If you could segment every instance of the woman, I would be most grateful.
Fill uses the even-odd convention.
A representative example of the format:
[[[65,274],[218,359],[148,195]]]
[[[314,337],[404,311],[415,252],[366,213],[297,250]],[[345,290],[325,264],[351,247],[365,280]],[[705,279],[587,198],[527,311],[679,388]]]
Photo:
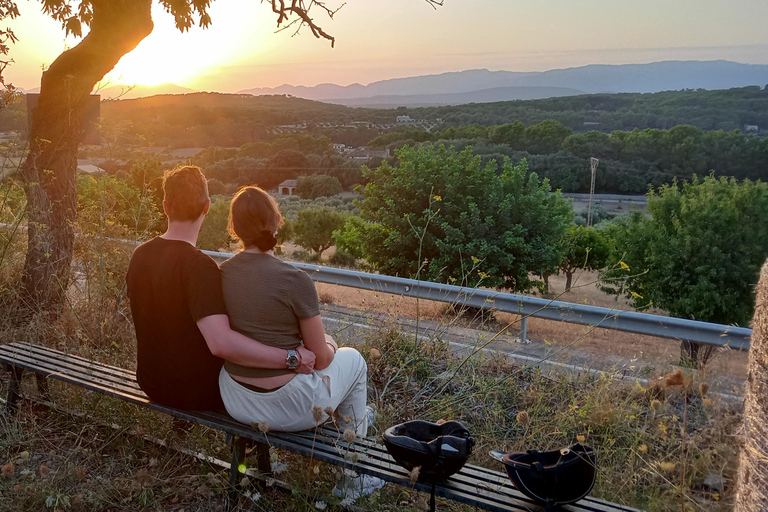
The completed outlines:
[[[333,338],[325,334],[316,290],[309,275],[274,256],[275,236],[282,219],[275,199],[257,186],[242,187],[235,195],[230,206],[229,233],[241,243],[242,251],[221,265],[224,296],[232,329],[266,344],[289,350],[287,369],[278,370],[245,367],[226,361],[219,378],[220,390],[226,409],[233,418],[246,424],[261,423],[276,431],[302,431],[329,420],[328,412],[334,412],[340,430],[353,429],[358,436],[365,437],[368,425],[367,396],[367,364],[358,351],[347,347],[339,348]],[[316,355],[314,374],[299,374],[289,368],[298,364],[290,362],[293,352],[301,343]],[[371,488],[369,492],[352,492],[336,489],[335,493],[356,496],[369,493],[384,484],[360,478],[357,482],[347,483],[357,488]]]

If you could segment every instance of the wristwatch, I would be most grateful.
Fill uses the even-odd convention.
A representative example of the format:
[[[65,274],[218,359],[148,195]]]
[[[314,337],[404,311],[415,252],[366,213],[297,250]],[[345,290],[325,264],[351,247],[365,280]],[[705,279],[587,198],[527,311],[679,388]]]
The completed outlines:
[[[293,349],[288,349],[288,354],[286,358],[286,364],[287,368],[291,370],[295,370],[299,367],[301,360],[298,352]]]

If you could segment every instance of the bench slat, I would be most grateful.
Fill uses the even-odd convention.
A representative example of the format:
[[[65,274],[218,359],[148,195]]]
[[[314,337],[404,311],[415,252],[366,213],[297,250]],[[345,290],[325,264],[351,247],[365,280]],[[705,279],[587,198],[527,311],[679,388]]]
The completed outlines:
[[[483,508],[501,511],[514,511],[543,510],[543,508],[521,494],[522,499],[517,496],[505,496],[494,492],[492,488],[481,488],[452,477],[445,481],[436,483],[435,489],[436,495],[474,505],[482,504]],[[350,454],[358,452],[359,458],[355,466],[356,471],[377,475],[380,469],[385,468],[393,477],[392,481],[399,484],[427,492],[431,491],[431,483],[421,480],[411,484],[407,471],[391,459],[387,460],[380,455],[377,457],[372,453],[362,454],[350,446]],[[349,460],[332,445],[314,442],[312,437],[303,436],[293,436],[292,440],[295,444],[303,446],[305,451],[310,452],[314,451],[314,458],[321,460],[328,458],[337,460],[339,465]],[[562,507],[563,511],[578,510],[567,507]],[[341,452],[345,450],[346,446],[340,445]],[[373,468],[371,472],[365,471],[369,467]]]
[[[50,365],[59,364],[68,369],[69,372],[74,374],[93,375],[108,381],[113,381],[121,385],[132,387],[139,389],[138,384],[136,381],[135,373],[126,371],[124,372],[114,372],[108,367],[92,361],[88,362],[81,361],[81,358],[75,358],[63,353],[52,350],[41,351],[38,347],[30,345],[19,347],[12,345],[0,346],[0,358],[4,355],[8,357],[23,357]]]
[[[71,362],[79,364],[86,367],[90,367],[119,376],[123,376],[129,378],[135,378],[135,372],[122,368],[94,361],[75,354],[64,352],[39,345],[23,342],[0,346],[0,350],[7,348],[15,350],[27,350],[35,354],[45,357],[57,358],[62,357],[72,360]]]
[[[124,379],[119,380],[112,378],[105,378],[89,373],[77,371],[77,368],[61,361],[53,362],[44,361],[27,355],[27,353],[14,353],[8,363],[46,376],[54,378],[69,376],[78,378],[82,382],[87,381],[99,386],[103,389],[111,389],[111,387],[125,394],[132,394],[138,397],[147,397],[139,388],[135,381],[128,381]]]
[[[476,480],[482,482],[482,485],[486,485],[501,493],[509,492],[516,499],[530,500],[514,488],[504,471],[495,471],[485,467],[468,464],[462,468],[461,472],[451,478],[465,479],[472,481]],[[591,510],[601,511],[614,511],[618,510],[627,511],[634,511],[634,509],[622,506],[618,509],[616,504],[590,497],[586,497],[578,503],[582,506],[585,501],[590,503]],[[359,439],[355,442],[360,444],[370,450],[377,449],[381,450],[389,456],[385,446],[376,443],[368,439]],[[334,430],[324,427],[320,429],[326,435],[333,436]]]

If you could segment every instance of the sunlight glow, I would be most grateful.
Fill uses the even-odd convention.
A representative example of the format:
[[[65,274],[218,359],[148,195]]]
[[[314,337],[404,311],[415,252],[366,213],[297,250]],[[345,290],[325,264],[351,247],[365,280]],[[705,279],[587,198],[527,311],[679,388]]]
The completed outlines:
[[[173,83],[184,86],[193,84],[194,80],[201,75],[214,73],[222,66],[235,64],[241,57],[244,49],[257,48],[268,32],[257,20],[264,20],[266,12],[257,3],[244,0],[236,0],[228,2],[213,4],[210,12],[214,22],[211,28],[204,30],[196,26],[186,33],[179,32],[174,25],[173,17],[157,5],[153,8],[154,31],[119,62],[113,71],[109,73],[103,83],[151,86],[166,83]],[[218,8],[221,4],[226,4],[227,10]]]

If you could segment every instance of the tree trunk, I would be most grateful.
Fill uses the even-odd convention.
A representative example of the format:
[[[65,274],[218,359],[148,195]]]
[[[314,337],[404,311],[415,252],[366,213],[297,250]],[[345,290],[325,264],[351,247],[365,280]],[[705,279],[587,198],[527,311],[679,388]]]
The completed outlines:
[[[152,30],[151,8],[152,0],[93,0],[93,17],[89,34],[75,47],[62,53],[42,75],[38,104],[33,112],[30,132],[29,151],[21,169],[28,205],[28,246],[22,279],[21,296],[23,309],[29,311],[54,310],[61,304],[69,282],[69,271],[73,253],[76,211],[76,177],[78,144],[83,132],[83,119],[90,93],[97,82],[116,65],[121,57],[136,47]]]
[[[570,291],[572,284],[572,282],[573,272],[566,272],[566,279],[565,290],[566,292]]]
[[[738,475],[736,502],[734,512],[768,512],[768,262],[762,268],[758,287],[749,358],[749,366],[745,397],[744,424],[744,442],[741,449],[740,464]]]

